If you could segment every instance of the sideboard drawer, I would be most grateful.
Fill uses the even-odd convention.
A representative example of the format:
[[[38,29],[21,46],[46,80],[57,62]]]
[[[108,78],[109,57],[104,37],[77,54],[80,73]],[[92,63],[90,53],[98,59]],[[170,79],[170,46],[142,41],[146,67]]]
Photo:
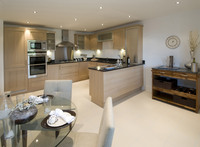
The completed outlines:
[[[191,80],[195,80],[196,82],[197,75],[195,74],[188,73],[178,72],[174,72],[173,74],[173,78],[174,77],[182,79]]]

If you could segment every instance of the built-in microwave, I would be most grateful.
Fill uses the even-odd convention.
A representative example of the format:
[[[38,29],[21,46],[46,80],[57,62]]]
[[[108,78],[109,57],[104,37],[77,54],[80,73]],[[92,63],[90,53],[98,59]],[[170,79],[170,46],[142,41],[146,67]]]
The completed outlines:
[[[46,41],[36,40],[28,40],[27,44],[28,50],[28,52],[33,51],[46,51],[47,49]]]

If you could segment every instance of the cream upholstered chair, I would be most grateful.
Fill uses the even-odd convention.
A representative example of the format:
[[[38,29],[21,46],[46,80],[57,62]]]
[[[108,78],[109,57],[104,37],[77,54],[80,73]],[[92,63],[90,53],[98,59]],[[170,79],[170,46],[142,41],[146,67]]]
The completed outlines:
[[[72,80],[46,80],[45,83],[44,90],[44,94],[47,95],[52,95],[60,97],[64,97],[69,100],[71,100],[72,90]]]
[[[105,103],[104,108],[104,109],[98,134],[93,133],[77,132],[72,132],[72,134],[70,137],[70,135],[58,146],[61,147],[100,147],[111,147],[114,133],[114,120],[113,113],[112,98],[110,97],[108,97]],[[71,142],[68,140],[72,135],[72,139],[73,137],[73,142]]]

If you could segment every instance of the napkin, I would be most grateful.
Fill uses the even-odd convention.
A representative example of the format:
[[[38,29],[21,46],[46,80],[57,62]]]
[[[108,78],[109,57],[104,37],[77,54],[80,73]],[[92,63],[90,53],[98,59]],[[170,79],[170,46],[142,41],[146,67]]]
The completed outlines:
[[[43,98],[32,95],[29,97],[30,102],[31,101],[33,101],[34,104],[38,104],[49,101],[45,99],[43,99]]]
[[[49,113],[50,117],[48,118],[50,119],[49,122],[53,123],[54,122],[54,123],[58,120],[55,119],[55,116],[58,117],[59,117],[67,123],[72,123],[70,122],[74,121],[75,117],[70,114],[65,112],[65,113],[60,109],[56,108],[58,109],[53,110]],[[55,120],[55,122],[54,121]]]

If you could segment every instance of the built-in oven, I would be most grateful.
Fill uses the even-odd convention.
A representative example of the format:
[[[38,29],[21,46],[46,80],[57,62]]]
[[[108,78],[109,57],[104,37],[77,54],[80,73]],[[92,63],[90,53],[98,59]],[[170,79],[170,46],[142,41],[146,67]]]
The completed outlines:
[[[46,52],[39,53],[33,52],[32,53],[28,52],[28,78],[34,78],[47,75],[47,57]]]
[[[27,44],[28,50],[28,52],[37,52],[35,51],[39,52],[42,52],[47,50],[47,46],[46,41],[36,40],[28,40]]]

